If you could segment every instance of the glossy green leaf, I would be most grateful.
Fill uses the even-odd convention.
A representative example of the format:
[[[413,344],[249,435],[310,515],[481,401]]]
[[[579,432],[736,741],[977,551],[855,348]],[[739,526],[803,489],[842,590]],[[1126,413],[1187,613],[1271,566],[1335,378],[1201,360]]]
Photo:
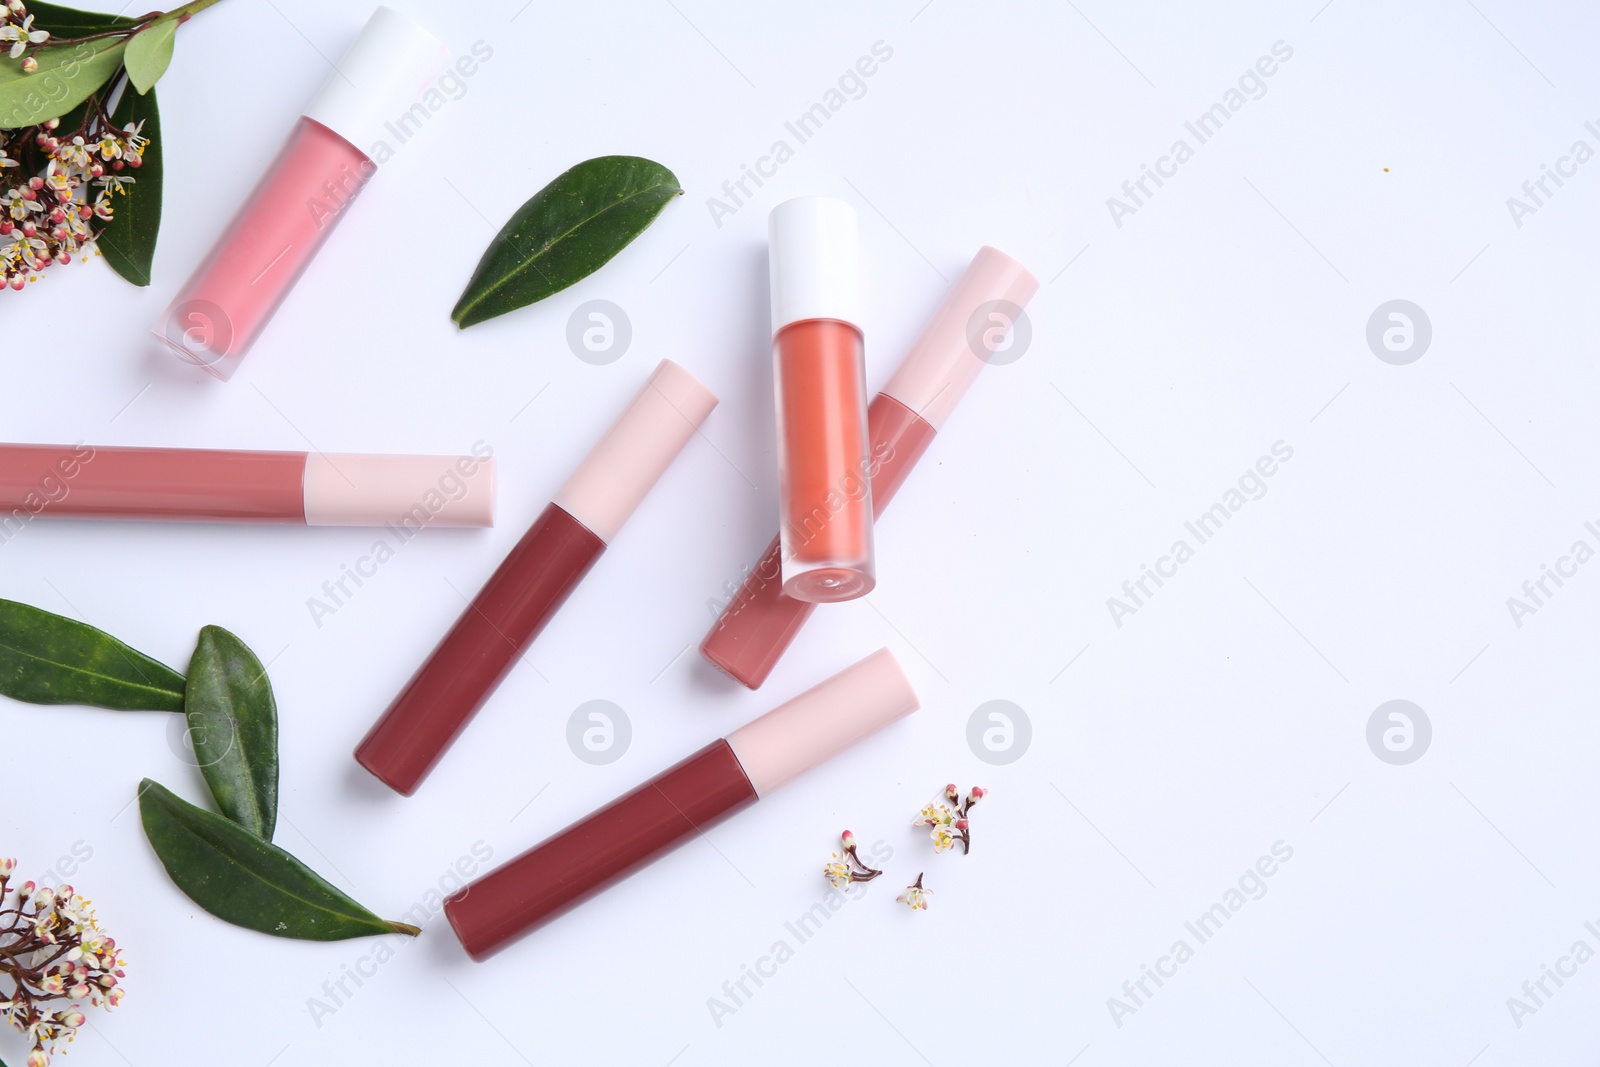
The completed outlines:
[[[264,840],[271,841],[275,828],[279,771],[277,710],[264,665],[238,637],[217,626],[203,628],[186,679],[185,712],[195,758],[222,814]]]
[[[670,200],[684,192],[672,172],[659,164],[638,157],[608,156],[585,161],[563,173],[528,201],[507,222],[486,251],[451,316],[462,329],[545,298],[572,285],[602,267],[652,223]]]
[[[137,19],[98,12],[80,10],[35,0],[26,4],[27,12],[33,16],[35,28],[48,30],[54,37],[69,38],[131,27],[138,24]]]
[[[113,218],[106,223],[96,245],[109,264],[120,276],[138,286],[148,286],[151,281],[151,268],[161,222],[163,190],[163,147],[156,93],[140,94],[125,86],[112,115],[119,129],[129,123],[143,123],[141,135],[150,139],[138,169],[122,173],[133,178],[125,193],[115,195],[112,200]]]
[[[30,55],[39,63],[37,71],[28,75],[21,70],[21,61],[0,55],[0,128],[9,129],[30,126],[63,115],[86,99],[109,80],[121,66],[126,45],[126,38],[108,37],[51,46],[47,44]]]
[[[188,803],[148,778],[139,783],[140,814],[146,836],[172,881],[199,907],[228,923],[274,936],[306,940],[329,941],[394,933],[415,935],[421,931],[415,926],[380,919],[283,850],[259,838],[229,820]]]
[[[140,94],[147,94],[166,71],[171,61],[179,19],[174,18],[157,21],[128,40],[123,62],[130,81]]]
[[[181,711],[184,699],[184,678],[177,672],[92,626],[13,601],[0,600],[0,694],[35,704],[78,704],[117,710],[150,710]]]

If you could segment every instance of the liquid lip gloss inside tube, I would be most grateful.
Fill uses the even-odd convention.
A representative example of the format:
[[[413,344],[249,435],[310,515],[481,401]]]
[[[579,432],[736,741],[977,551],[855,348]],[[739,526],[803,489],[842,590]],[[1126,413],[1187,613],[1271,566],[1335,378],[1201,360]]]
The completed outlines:
[[[358,763],[399,793],[411,795],[571,593],[717,403],[717,398],[679,365],[663,359],[640,392],[533,525],[354,752]]]
[[[480,961],[646,866],[679,845],[918,708],[919,700],[891,652],[882,649],[797,697],[705,747],[649,781],[455,893],[443,904],[447,919],[469,956]]]
[[[854,209],[842,200],[808,196],[780,204],[769,216],[769,255],[780,480],[780,523],[783,589],[792,598],[816,603],[851,600],[869,593],[875,585],[863,343],[859,322],[858,234]]]
[[[292,130],[284,147],[212,250],[174,300],[153,333],[182,358],[227,381],[356,196],[391,150],[387,145],[415,119],[411,112],[448,66],[449,50],[425,29],[389,8],[379,7]]]
[[[1011,332],[1039,285],[1030,272],[1001,251],[985,245],[950,291],[896,372],[868,408],[868,434],[871,450],[871,498],[874,520],[884,510],[983,367],[1004,360],[1000,345],[1019,343]],[[780,534],[753,567],[701,645],[701,654],[721,671],[753,690],[761,686],[812,612],[814,605],[787,595],[782,580],[784,545]]]
[[[493,526],[494,460],[486,448],[458,457],[116,447],[0,445],[0,545],[15,532],[15,524],[32,517],[180,522],[267,523],[319,526],[391,526],[407,534],[428,526]]]

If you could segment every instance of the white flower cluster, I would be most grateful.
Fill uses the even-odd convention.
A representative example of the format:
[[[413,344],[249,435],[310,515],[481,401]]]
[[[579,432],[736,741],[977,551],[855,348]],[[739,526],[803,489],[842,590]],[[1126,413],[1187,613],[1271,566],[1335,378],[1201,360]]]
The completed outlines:
[[[12,892],[8,884],[17,864],[12,859],[0,859],[0,956],[0,978],[9,978],[13,987],[8,993],[0,989],[0,1017],[25,1034],[34,1047],[26,1061],[27,1067],[46,1067],[60,1043],[70,1042],[87,1019],[80,1009],[84,1000],[91,1006],[115,1007],[123,997],[124,962],[114,940],[100,931],[89,902],[66,884],[54,890],[26,880]],[[47,1006],[53,1001],[67,1002],[60,1007]]]

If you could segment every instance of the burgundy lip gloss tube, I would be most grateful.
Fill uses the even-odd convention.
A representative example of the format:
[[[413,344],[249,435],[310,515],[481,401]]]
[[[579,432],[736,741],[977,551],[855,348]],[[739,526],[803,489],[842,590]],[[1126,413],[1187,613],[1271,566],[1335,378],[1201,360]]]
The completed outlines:
[[[644,867],[671,850],[919,707],[918,698],[892,654],[885,648],[697,752],[628,793],[460,890],[444,903],[447,920],[470,956],[480,961]]]
[[[872,518],[877,520],[981,370],[989,362],[999,362],[1008,333],[1039,286],[1035,278],[1018,263],[993,247],[983,246],[946,297],[892,378],[868,406]],[[725,674],[751,689],[759,689],[817,605],[784,594],[784,544],[776,537],[736,591],[700,647],[703,656]]]
[[[443,99],[436,83],[448,68],[449,50],[423,27],[385,6],[378,8],[292,130],[284,146],[216,244],[173,301],[153,333],[179,357],[226,381],[231,376],[366,183]]]
[[[718,402],[716,397],[679,365],[663,359],[639,393],[483,587],[474,600],[355,750],[357,762],[403,796],[412,794],[564,602]]]
[[[270,523],[321,526],[493,526],[494,459],[482,446],[467,456],[360,455],[262,451],[232,451],[134,447],[10,445],[0,445],[0,534],[10,522],[32,517],[231,523]]]

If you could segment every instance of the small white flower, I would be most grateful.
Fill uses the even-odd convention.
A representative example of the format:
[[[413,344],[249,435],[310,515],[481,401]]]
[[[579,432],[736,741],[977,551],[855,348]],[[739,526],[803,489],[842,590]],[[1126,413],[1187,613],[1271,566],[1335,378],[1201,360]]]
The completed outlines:
[[[920,883],[921,879],[919,875],[918,883],[905,888],[897,898],[897,902],[905,904],[913,910],[927,910],[933,891],[922,887]]]
[[[833,861],[825,865],[824,874],[835,888],[846,889],[853,881],[853,872],[849,866],[839,860],[836,852]]]
[[[49,31],[32,29],[33,15],[28,15],[20,26],[12,25],[0,30],[0,40],[10,40],[14,42],[9,52],[10,58],[15,59],[21,56],[28,44],[40,44],[49,39]]]

